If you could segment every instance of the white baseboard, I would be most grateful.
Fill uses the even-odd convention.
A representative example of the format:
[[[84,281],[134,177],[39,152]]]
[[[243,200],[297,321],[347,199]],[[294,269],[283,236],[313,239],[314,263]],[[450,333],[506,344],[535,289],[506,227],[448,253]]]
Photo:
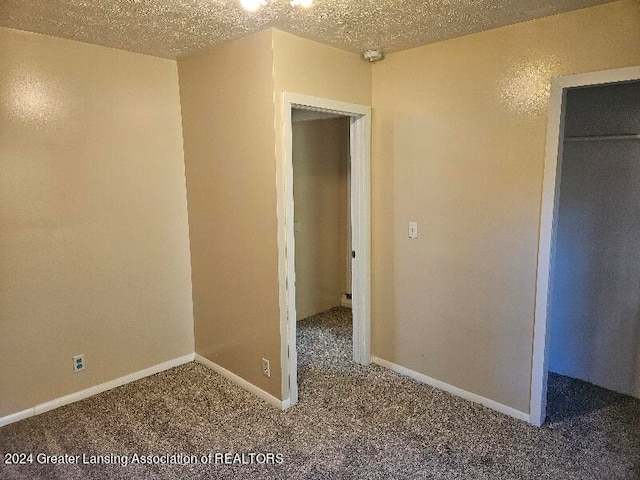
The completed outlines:
[[[239,376],[210,360],[198,354],[195,354],[195,361],[207,367],[231,381],[248,392],[270,404],[282,410],[289,408],[289,400],[280,400]]]
[[[12,414],[5,416],[0,418],[0,427],[28,418],[34,415],[34,409],[32,406],[31,408]]]
[[[56,408],[76,402],[109,390],[161,372],[180,365],[194,361],[195,355],[192,353],[133,373],[65,396],[43,403],[22,411],[12,414],[0,418],[0,427],[13,423],[20,420],[52,410]]]
[[[530,415],[526,413],[473,393],[464,390],[441,381],[377,357],[372,356],[371,361],[380,366],[409,377],[438,389],[442,390],[469,401],[480,404],[496,411],[520,420],[530,423]]]

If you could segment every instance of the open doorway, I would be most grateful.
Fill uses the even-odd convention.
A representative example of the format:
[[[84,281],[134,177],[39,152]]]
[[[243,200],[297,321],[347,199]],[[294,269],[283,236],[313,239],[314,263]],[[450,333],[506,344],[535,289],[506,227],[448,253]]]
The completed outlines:
[[[351,230],[350,207],[351,203],[349,183],[350,173],[350,117],[331,113],[293,108],[292,113],[292,151],[294,208],[296,335],[299,394],[301,398],[313,391],[330,375],[350,371],[353,363],[352,351],[353,325],[351,307],[352,288],[351,281]]]
[[[552,86],[542,211],[531,394],[531,424],[542,425],[546,419],[548,385],[552,383],[551,393],[562,388],[580,389],[604,397],[611,391],[640,398],[640,251],[636,248],[640,241],[640,88],[640,68],[632,68],[555,79]]]
[[[292,112],[292,152],[293,174],[295,260],[296,288],[296,313],[298,322],[338,306],[350,307],[352,294],[351,277],[351,230],[350,207],[351,203],[349,182],[350,174],[350,117],[323,112],[319,112],[294,108]]]
[[[282,388],[285,408],[298,402],[297,322],[299,318],[297,309],[298,303],[303,317],[332,303],[347,304],[347,294],[351,293],[352,321],[352,357],[354,362],[366,365],[370,363],[370,176],[370,108],[363,106],[314,97],[285,93],[283,105],[284,153],[280,166],[278,187],[279,203],[280,292],[281,296],[281,332],[283,340],[283,365]],[[299,240],[313,244],[318,238],[305,239],[304,234],[321,228],[323,219],[317,219],[316,225],[306,223],[304,206],[300,204],[302,216],[296,213],[296,202],[305,199],[295,199],[294,162],[294,114],[296,119],[307,118],[319,120],[335,120],[336,132],[344,128],[347,164],[333,169],[343,169],[345,176],[340,182],[345,182],[343,198],[346,205],[341,207],[339,198],[334,200],[338,208],[337,217],[344,219],[331,228],[337,231],[343,229],[339,225],[351,226],[349,233],[332,235],[333,245],[337,242],[343,246],[337,250],[342,257],[332,258],[330,263],[337,265],[331,275],[338,278],[331,288],[323,288],[323,295],[308,295],[314,286],[309,280],[316,273],[325,269],[323,265],[317,266],[322,260],[322,253],[304,261],[315,264],[313,268],[303,265],[299,273],[304,277],[301,292],[297,292],[296,260],[303,261],[296,255],[296,234]],[[351,273],[351,282],[347,277],[347,273]]]

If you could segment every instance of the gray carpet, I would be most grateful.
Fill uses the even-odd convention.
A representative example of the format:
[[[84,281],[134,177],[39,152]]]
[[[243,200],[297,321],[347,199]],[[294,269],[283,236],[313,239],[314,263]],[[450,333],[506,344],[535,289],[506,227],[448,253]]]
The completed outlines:
[[[338,308],[299,322],[299,361],[300,403],[283,413],[255,398],[203,366],[192,363],[147,378],[97,396],[0,429],[0,479],[123,479],[127,478],[176,479],[470,479],[640,479],[640,401],[564,377],[551,375],[549,389],[549,422],[541,430],[424,385],[376,366],[360,367],[351,362],[350,310]],[[215,452],[282,454],[282,464],[216,465],[199,463],[184,465],[42,465],[6,466],[2,461],[6,452],[86,455],[131,455],[204,454]]]

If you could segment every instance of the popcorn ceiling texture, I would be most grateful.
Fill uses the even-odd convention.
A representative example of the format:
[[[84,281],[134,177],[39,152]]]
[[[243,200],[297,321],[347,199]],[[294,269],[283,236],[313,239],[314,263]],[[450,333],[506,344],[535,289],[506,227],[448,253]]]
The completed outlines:
[[[640,476],[640,401],[565,377],[550,374],[548,422],[543,428],[536,428],[374,365],[365,368],[351,362],[351,326],[350,309],[336,308],[304,320],[298,324],[300,402],[284,413],[256,398],[204,366],[191,363],[0,429],[0,452],[39,452],[51,455],[74,454],[130,455],[199,454],[210,452],[270,452],[284,454],[283,465],[189,465],[185,466],[141,465],[4,465],[0,456],[0,478],[10,480],[143,479],[355,480],[423,479],[452,480],[637,480]]]
[[[345,50],[359,53],[368,48],[382,48],[388,53],[493,28],[608,2],[604,0],[421,0],[316,0],[312,9],[293,9],[288,0],[270,0],[268,6],[254,13],[244,11],[237,0],[0,0],[0,26],[29,31],[173,59],[195,53],[222,42],[232,40],[269,27],[273,27]]]

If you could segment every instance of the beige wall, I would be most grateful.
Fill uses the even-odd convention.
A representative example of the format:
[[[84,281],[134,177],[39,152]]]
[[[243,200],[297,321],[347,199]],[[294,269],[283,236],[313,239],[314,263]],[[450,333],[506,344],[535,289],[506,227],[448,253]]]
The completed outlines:
[[[287,394],[281,383],[281,364],[286,358],[281,347],[278,270],[276,184],[276,160],[282,152],[283,135],[281,110],[283,90],[360,103],[369,103],[371,95],[370,68],[355,55],[293,36],[273,29],[269,29],[178,61],[187,180],[196,345],[195,351],[278,398]],[[263,357],[271,360],[271,379],[262,376],[261,361]],[[327,81],[329,73],[334,80]]]
[[[272,29],[275,118],[276,147],[276,158],[283,159],[284,132],[283,127],[283,92],[293,93],[363,105],[371,105],[372,83],[371,66],[357,55],[330,47],[277,30]]]
[[[193,352],[193,331],[188,234],[177,69],[173,61],[7,29],[0,29],[0,282],[0,417],[53,399]],[[86,372],[72,373],[72,355],[85,353]]]
[[[342,293],[346,292],[347,206],[347,170],[349,158],[349,117],[293,122],[293,153],[295,220],[296,313],[299,320],[340,305]]]
[[[280,115],[283,91],[365,105],[371,105],[371,65],[362,60],[358,55],[340,50],[272,28],[275,90],[276,98],[276,113]],[[276,124],[277,129],[282,128],[282,121]]]
[[[182,108],[187,179],[196,344],[196,352],[281,399],[280,346],[276,220],[276,184],[271,30],[267,30],[242,39],[221,45],[204,53],[182,59],[178,62]],[[261,361],[263,357],[271,361],[271,378],[262,375]]]
[[[640,3],[624,1],[542,19],[393,54],[373,66],[373,353],[387,360],[528,413],[538,230],[550,77],[640,64]],[[420,239],[410,241],[406,238],[407,221],[420,221]]]

